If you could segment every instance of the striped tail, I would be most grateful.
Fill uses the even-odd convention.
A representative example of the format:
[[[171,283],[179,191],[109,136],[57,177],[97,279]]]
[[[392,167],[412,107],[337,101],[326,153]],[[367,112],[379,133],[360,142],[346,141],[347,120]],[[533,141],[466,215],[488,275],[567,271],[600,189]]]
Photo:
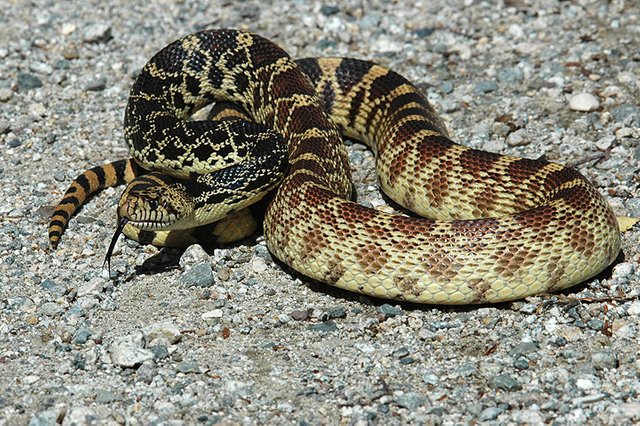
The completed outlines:
[[[49,225],[49,238],[52,248],[55,249],[59,243],[60,239],[66,228],[70,219],[79,209],[91,195],[102,189],[116,186],[128,183],[137,176],[146,172],[131,159],[126,159],[113,162],[98,166],[84,172],[73,181],[62,199],[53,211]]]

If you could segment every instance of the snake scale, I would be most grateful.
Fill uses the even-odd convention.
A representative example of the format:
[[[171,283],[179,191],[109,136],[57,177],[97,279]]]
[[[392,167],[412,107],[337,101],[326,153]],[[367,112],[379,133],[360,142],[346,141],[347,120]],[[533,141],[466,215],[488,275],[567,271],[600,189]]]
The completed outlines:
[[[209,150],[210,141],[196,127],[187,129],[184,118],[211,101],[229,101],[241,107],[254,120],[286,140],[288,167],[281,182],[278,176],[262,186],[268,189],[279,184],[264,214],[264,233],[269,250],[280,260],[305,276],[351,291],[382,298],[433,304],[464,304],[507,301],[534,294],[566,288],[594,276],[613,262],[620,249],[620,235],[616,219],[608,203],[578,171],[555,163],[496,154],[465,147],[450,141],[446,128],[424,96],[414,85],[393,71],[370,62],[353,59],[325,58],[294,61],[279,47],[258,35],[234,30],[209,30],[184,37],[164,48],[149,61],[135,81],[125,116],[125,134],[133,160],[118,161],[109,179],[85,174],[85,186],[76,182],[75,197],[67,195],[55,211],[50,226],[50,240],[55,247],[71,215],[90,193],[104,186],[130,181],[119,206],[119,217],[129,217],[128,229],[159,231],[172,229],[156,211],[158,203],[148,191],[160,193],[171,183],[202,178],[229,162],[219,152],[235,152],[240,136]],[[365,142],[376,155],[376,168],[383,191],[398,204],[428,219],[389,214],[353,202],[350,168],[342,135]],[[199,196],[179,186],[163,205],[176,213],[182,200]],[[192,214],[183,229],[219,220],[208,214]],[[240,215],[247,203],[226,210]],[[211,212],[212,206],[195,204],[195,210]],[[140,180],[149,175],[156,177],[145,182],[140,192]],[[138,213],[148,221],[134,219]]]

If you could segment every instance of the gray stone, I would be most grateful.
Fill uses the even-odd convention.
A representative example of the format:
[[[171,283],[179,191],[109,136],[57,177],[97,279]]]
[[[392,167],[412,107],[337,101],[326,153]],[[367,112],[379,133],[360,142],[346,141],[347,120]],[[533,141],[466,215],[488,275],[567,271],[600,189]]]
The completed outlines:
[[[527,359],[527,358],[520,356],[522,357],[518,357],[514,362],[514,367],[515,367],[521,370],[525,370],[529,368],[529,362]]]
[[[510,68],[505,68],[499,71],[497,75],[499,81],[503,83],[510,84],[514,84],[520,81],[524,78],[524,73],[520,68],[516,67],[508,67]]]
[[[312,331],[323,332],[323,333],[337,331],[337,325],[332,321],[328,321],[324,322],[312,325],[310,328]]]
[[[340,306],[340,307],[331,308],[327,313],[328,318],[331,319],[342,318],[346,318],[347,314],[347,313],[345,308]]]
[[[475,94],[480,94],[489,93],[494,91],[498,88],[497,84],[493,81],[484,81],[477,83],[473,90]]]
[[[618,357],[615,351],[607,350],[603,350],[593,354],[591,358],[593,365],[597,370],[601,370],[606,368],[611,369],[618,367]]]
[[[87,91],[102,91],[106,88],[107,84],[107,78],[103,76],[101,76],[91,80],[90,82],[85,85],[84,90]]]
[[[443,93],[448,94],[452,93],[454,89],[454,87],[453,83],[449,81],[442,82],[441,89]]]
[[[53,280],[49,278],[45,278],[40,284],[43,289],[51,293],[56,296],[61,296],[65,294],[66,290],[67,289],[63,286],[58,284]]]
[[[7,88],[0,88],[0,102],[8,102],[13,96],[13,91]],[[0,134],[4,133],[4,131],[0,131]],[[1,126],[0,125],[0,130],[2,130]]]
[[[431,372],[427,371],[428,372],[423,373],[422,378],[424,382],[425,383],[429,385],[437,385],[439,382],[439,377]]]
[[[99,419],[98,414],[91,408],[84,406],[75,406],[70,408],[64,419],[62,423],[63,426],[82,425],[93,424],[97,424]]]
[[[108,404],[114,402],[123,400],[122,396],[115,392],[108,390],[99,390],[96,394],[95,401],[100,404]]]
[[[502,390],[507,391],[513,391],[521,389],[521,386],[516,379],[507,374],[500,374],[502,375],[493,376],[489,378],[489,383],[493,388]]]
[[[625,104],[615,108],[611,108],[611,114],[617,122],[621,123],[628,126],[634,125],[635,126],[640,126],[640,107],[633,105],[629,104]]]
[[[159,360],[167,358],[169,354],[168,348],[164,345],[154,345],[147,348],[148,349],[154,354],[154,358]]]
[[[382,305],[379,308],[380,313],[387,317],[391,317],[400,316],[404,314],[404,311],[398,306],[394,306],[386,303]]]
[[[595,318],[588,320],[587,325],[588,327],[594,330],[599,331],[603,329],[605,324],[602,320]]]
[[[16,138],[12,138],[7,141],[7,146],[10,148],[14,148],[19,147],[22,143],[20,139]]]
[[[196,363],[192,361],[183,361],[179,363],[178,364],[176,368],[177,371],[183,373],[199,373],[201,372],[200,368],[197,363]]]
[[[337,14],[340,10],[338,6],[334,5],[322,5],[320,9],[320,11],[323,15],[328,16],[334,15]]]
[[[532,353],[537,352],[540,347],[538,343],[533,341],[527,342],[522,342],[518,344],[510,351],[511,355],[515,358]]]
[[[187,286],[208,287],[214,284],[214,277],[211,265],[209,262],[196,264],[192,267],[184,272],[180,278],[181,283]]]
[[[37,88],[44,86],[43,85],[42,81],[36,76],[30,73],[20,72],[17,77],[18,86],[19,90],[29,90]]]
[[[42,314],[49,317],[54,317],[60,315],[61,315],[64,310],[64,308],[58,304],[54,302],[46,302],[41,305],[39,310],[41,314]]]
[[[403,407],[411,411],[416,411],[419,407],[427,402],[427,398],[425,396],[412,392],[408,392],[395,396],[394,399],[398,406]]]
[[[108,41],[112,38],[111,27],[107,24],[103,22],[96,22],[87,25],[84,31],[83,36],[83,41],[91,43],[99,43]]]
[[[53,72],[53,67],[50,65],[44,62],[36,61],[37,62],[32,62],[29,66],[30,70],[37,73],[49,75]]]
[[[478,418],[481,421],[489,421],[494,420],[501,414],[505,411],[503,408],[499,407],[487,407],[481,412]]]
[[[90,329],[85,326],[81,327],[75,332],[71,342],[75,344],[83,344],[87,342],[90,336],[91,336],[95,333]]]

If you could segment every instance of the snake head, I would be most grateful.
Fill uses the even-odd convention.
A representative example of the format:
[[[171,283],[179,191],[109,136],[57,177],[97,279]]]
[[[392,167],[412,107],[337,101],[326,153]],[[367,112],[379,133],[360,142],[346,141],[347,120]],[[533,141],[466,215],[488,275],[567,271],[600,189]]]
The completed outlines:
[[[192,220],[195,208],[194,201],[185,191],[179,179],[175,179],[158,172],[152,172],[136,178],[129,183],[120,199],[118,207],[118,214],[119,222],[123,219],[136,228],[143,230],[154,231],[184,229],[192,227]]]

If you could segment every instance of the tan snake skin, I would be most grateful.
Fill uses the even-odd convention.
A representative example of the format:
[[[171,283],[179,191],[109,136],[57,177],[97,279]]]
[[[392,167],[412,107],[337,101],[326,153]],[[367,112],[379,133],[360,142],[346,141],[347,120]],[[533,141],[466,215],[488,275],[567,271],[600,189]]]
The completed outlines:
[[[243,107],[256,121],[276,130],[289,141],[289,171],[267,209],[264,226],[266,240],[271,253],[302,274],[335,286],[376,297],[432,304],[463,304],[505,301],[572,286],[597,274],[614,261],[621,247],[617,221],[608,203],[580,173],[562,165],[489,153],[454,144],[428,101],[411,83],[392,71],[368,62],[349,59],[302,60],[297,66],[278,46],[256,35],[230,30],[213,30],[191,35],[171,44],[152,58],[143,71],[153,90],[167,92],[166,99],[188,104],[174,107],[181,110],[196,109],[212,99],[233,101]],[[364,141],[377,155],[376,167],[383,190],[397,203],[432,220],[393,215],[364,207],[351,201],[350,168],[340,133]],[[173,158],[164,165],[156,154],[152,162],[145,162],[151,152],[159,153],[161,148],[152,145],[130,144],[131,155],[141,164],[161,168],[164,173],[181,173]]]

